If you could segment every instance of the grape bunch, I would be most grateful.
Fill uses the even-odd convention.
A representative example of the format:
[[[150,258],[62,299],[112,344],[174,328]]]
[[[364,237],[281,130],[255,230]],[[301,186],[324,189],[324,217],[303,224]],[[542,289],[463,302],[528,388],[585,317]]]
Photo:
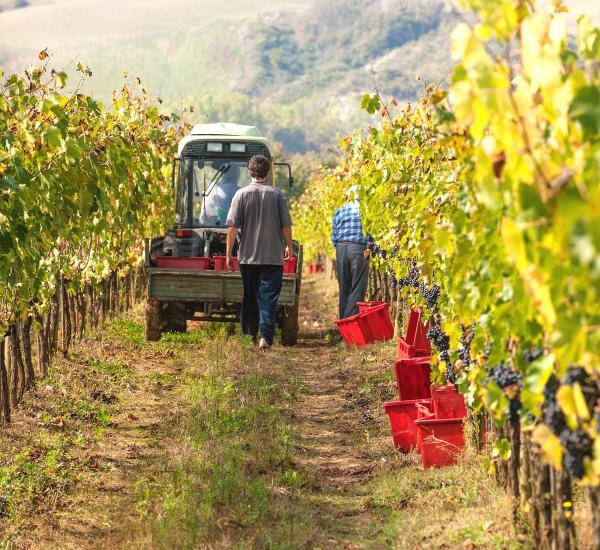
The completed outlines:
[[[432,318],[427,334],[427,338],[433,343],[440,354],[440,359],[446,364],[446,378],[449,383],[455,384],[456,380],[456,376],[452,364],[450,354],[450,341],[449,337],[441,328],[437,319]]]
[[[570,365],[565,375],[562,380],[563,385],[571,386],[578,382],[581,386],[586,385],[587,379],[587,374],[583,367],[578,366]]]
[[[593,440],[586,431],[580,428],[573,431],[568,428],[565,415],[556,399],[557,392],[561,384],[585,383],[587,376],[583,368],[571,366],[561,382],[552,374],[544,389],[544,403],[542,411],[542,418],[545,424],[549,427],[553,434],[560,438],[560,442],[564,449],[563,460],[563,466],[573,477],[580,479],[585,475],[584,458],[593,456]],[[596,412],[596,421],[600,421],[600,412]]]
[[[542,417],[545,424],[547,424],[554,435],[560,435],[566,428],[566,421],[564,413],[555,399],[552,401],[544,404],[543,413]]]
[[[369,240],[367,247],[370,252],[372,256],[379,256],[382,250],[380,246],[376,244],[374,240],[370,239]]]
[[[447,382],[450,384],[456,384],[456,376],[453,368],[450,362],[446,362],[446,373],[445,371]]]
[[[426,284],[422,282],[419,285],[419,290],[427,306],[431,311],[437,307],[437,303],[440,293],[440,288],[437,284],[433,284],[429,289]]]
[[[397,256],[400,249],[399,246],[396,245],[392,247],[392,248],[388,255],[391,260]]]
[[[494,382],[502,389],[515,385],[520,383],[522,378],[521,374],[502,363],[500,363],[492,368],[488,375],[488,379]]]
[[[588,408],[590,411],[594,409],[600,397],[600,389],[593,379],[593,378],[589,376],[583,367],[572,365],[570,365],[562,381],[563,385],[571,386],[577,383],[581,386]]]
[[[543,394],[544,394],[544,402],[542,412],[542,418],[544,422],[550,429],[554,435],[559,436],[566,428],[566,418],[556,399],[556,393],[559,386],[559,382],[553,374],[546,384]]]
[[[534,361],[540,357],[543,354],[543,350],[539,346],[535,346],[535,347],[529,350],[525,350],[524,353],[524,357],[526,361],[526,362],[530,363]]]
[[[560,441],[565,451],[563,455],[563,465],[570,474],[577,479],[581,479],[585,475],[584,462],[585,457],[591,458],[593,453],[593,440],[585,430],[578,429],[574,431],[568,430],[564,430],[560,437]]]
[[[403,287],[409,287],[418,288],[419,286],[420,271],[415,261],[411,267],[407,276],[399,279],[399,284]]]
[[[367,247],[370,252],[372,256],[378,256],[385,260],[388,254],[386,250],[376,243],[374,240],[370,239],[367,245]]]
[[[450,340],[448,335],[442,330],[438,323],[432,322],[428,330],[427,334],[427,338],[435,345],[436,349],[440,352],[449,352],[450,347],[449,344]]]
[[[468,368],[471,363],[471,344],[474,338],[474,326],[472,325],[468,328],[461,324],[461,332],[460,347],[458,351],[459,360],[460,358]]]

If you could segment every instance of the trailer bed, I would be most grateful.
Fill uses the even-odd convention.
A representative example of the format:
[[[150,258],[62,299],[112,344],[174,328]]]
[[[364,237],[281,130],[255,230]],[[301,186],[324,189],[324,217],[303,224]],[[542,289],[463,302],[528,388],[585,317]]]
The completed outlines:
[[[230,303],[241,303],[243,296],[243,287],[240,272],[211,271],[211,270],[147,267],[148,277],[148,298],[160,301]],[[296,303],[300,274],[284,274],[281,292],[279,298],[278,304],[284,306],[292,306]]]

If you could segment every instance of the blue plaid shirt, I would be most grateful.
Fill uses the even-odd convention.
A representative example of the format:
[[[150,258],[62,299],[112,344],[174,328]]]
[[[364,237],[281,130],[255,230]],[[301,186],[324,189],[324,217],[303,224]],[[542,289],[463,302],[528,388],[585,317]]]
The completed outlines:
[[[363,234],[362,226],[359,209],[359,203],[355,201],[346,204],[336,210],[333,217],[332,230],[332,242],[335,246],[339,241],[346,241],[364,244],[368,244],[368,237]]]

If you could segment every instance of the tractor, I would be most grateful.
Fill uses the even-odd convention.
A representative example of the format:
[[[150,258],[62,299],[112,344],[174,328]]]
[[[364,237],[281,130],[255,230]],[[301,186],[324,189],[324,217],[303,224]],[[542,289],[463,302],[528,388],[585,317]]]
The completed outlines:
[[[177,156],[173,159],[172,186],[175,196],[175,215],[174,226],[161,236],[148,239],[145,246],[145,262],[148,280],[145,325],[145,336],[148,341],[159,340],[163,332],[186,332],[188,321],[238,323],[243,293],[240,271],[229,272],[225,268],[226,240],[226,217],[235,192],[252,182],[246,169],[249,159],[258,154],[266,156],[272,163],[268,184],[275,185],[275,170],[284,170],[289,187],[293,185],[291,165],[273,162],[273,146],[267,138],[261,137],[256,127],[229,123],[195,125],[191,133],[180,140]],[[302,268],[302,247],[294,240],[295,261],[285,265],[282,288],[278,302],[277,319],[283,345],[295,345],[298,337],[298,306]],[[235,258],[239,242],[236,242],[233,253]]]

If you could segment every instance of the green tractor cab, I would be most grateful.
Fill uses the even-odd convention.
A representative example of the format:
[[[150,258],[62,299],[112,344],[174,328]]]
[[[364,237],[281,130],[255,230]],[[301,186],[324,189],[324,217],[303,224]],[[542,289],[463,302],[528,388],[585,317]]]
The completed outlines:
[[[146,243],[145,259],[148,276],[148,289],[145,332],[147,340],[159,340],[163,331],[186,331],[187,321],[238,322],[243,291],[240,273],[211,269],[222,266],[222,258],[226,253],[226,217],[234,195],[240,189],[252,183],[247,171],[248,160],[259,153],[270,159],[273,164],[269,182],[272,186],[275,167],[283,167],[287,170],[290,187],[293,183],[290,164],[273,162],[273,149],[268,139],[261,137],[255,127],[233,124],[219,123],[194,126],[191,134],[181,140],[173,166],[172,184],[176,198],[175,225],[162,236],[153,238]],[[295,345],[298,334],[298,298],[300,289],[302,266],[302,249],[295,240],[294,246],[298,261],[294,273],[285,273],[278,305],[278,320],[283,345]],[[234,256],[238,253],[235,245]]]

